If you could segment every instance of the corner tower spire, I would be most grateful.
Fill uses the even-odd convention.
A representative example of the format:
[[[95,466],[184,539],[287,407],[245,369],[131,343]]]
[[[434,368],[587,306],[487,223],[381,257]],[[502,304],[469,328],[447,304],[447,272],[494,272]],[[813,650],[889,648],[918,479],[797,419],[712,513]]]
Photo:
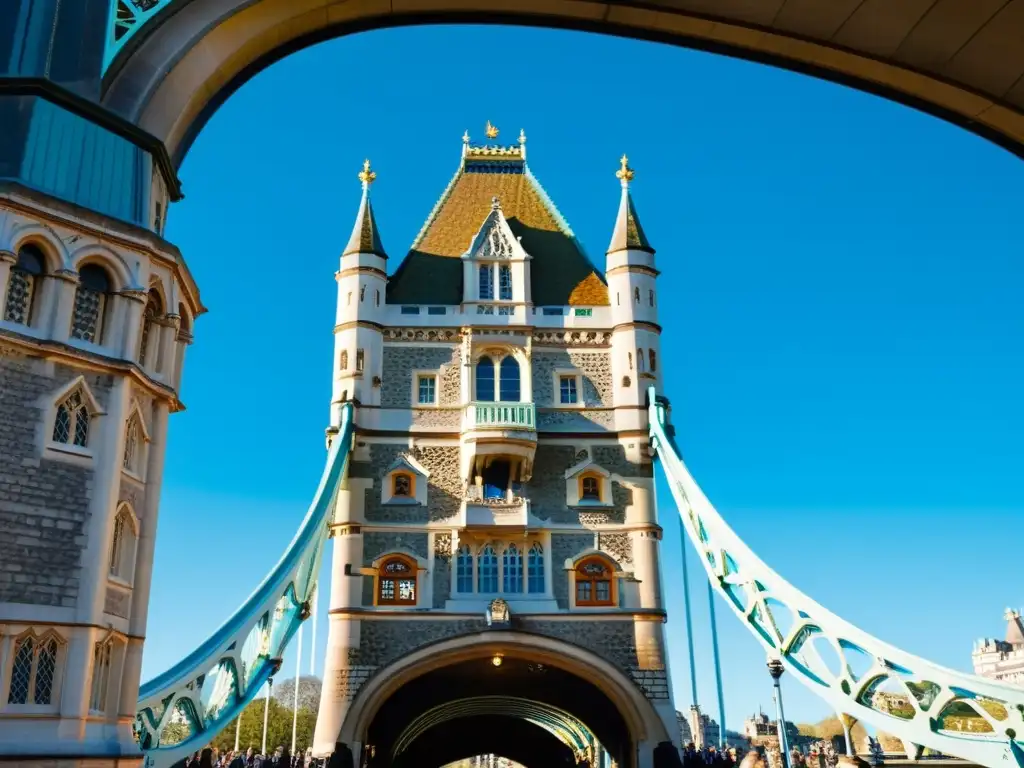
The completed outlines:
[[[630,183],[635,176],[635,172],[628,164],[628,157],[624,154],[620,159],[620,167],[615,176],[620,180],[622,190],[619,209],[611,240],[608,249],[608,253],[627,250],[643,251],[653,254],[654,250],[647,239],[638,218],[629,190]]]
[[[342,255],[360,253],[377,255],[383,258],[387,258],[376,224],[370,200],[369,190],[376,177],[376,173],[371,169],[369,159],[364,161],[363,167],[358,176],[362,184],[362,197],[352,233]]]

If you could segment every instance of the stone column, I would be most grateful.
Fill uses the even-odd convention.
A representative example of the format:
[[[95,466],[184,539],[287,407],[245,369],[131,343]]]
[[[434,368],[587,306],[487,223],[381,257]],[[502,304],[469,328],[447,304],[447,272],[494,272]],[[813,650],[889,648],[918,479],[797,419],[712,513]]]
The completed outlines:
[[[65,342],[69,340],[76,293],[79,280],[77,272],[69,269],[62,269],[53,273],[54,283],[53,288],[56,290],[51,291],[52,299],[51,321],[47,330],[49,335],[54,341]]]
[[[2,320],[5,312],[7,292],[9,286],[11,269],[17,261],[17,256],[14,252],[6,250],[0,250],[0,320]]]
[[[137,544],[135,569],[129,626],[129,636],[121,682],[118,712],[120,718],[134,718],[139,689],[144,640],[146,632],[149,600],[152,580],[152,570],[168,430],[168,403],[162,400],[155,402],[150,435],[151,440],[147,464],[145,505],[140,516],[140,530]]]
[[[193,342],[193,335],[188,331],[182,328],[179,328],[176,335],[175,356],[173,370],[170,383],[176,391],[180,391],[181,385],[186,348]]]
[[[141,333],[142,314],[147,298],[147,293],[140,289],[130,289],[121,292],[118,296],[123,307],[122,311],[124,316],[119,341],[115,348],[123,359],[138,361],[138,346]]]
[[[173,369],[175,354],[175,344],[181,317],[172,313],[165,316],[160,326],[159,342],[160,346],[155,368],[165,382],[169,382],[173,377]]]

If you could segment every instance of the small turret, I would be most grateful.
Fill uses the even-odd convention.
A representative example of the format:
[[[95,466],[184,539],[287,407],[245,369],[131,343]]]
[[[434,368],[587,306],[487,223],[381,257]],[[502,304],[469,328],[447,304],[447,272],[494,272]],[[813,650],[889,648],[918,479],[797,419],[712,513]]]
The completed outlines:
[[[1007,608],[1004,617],[1008,624],[1005,642],[1013,646],[1024,646],[1024,625],[1022,625],[1021,615],[1019,611]]]
[[[340,259],[340,268],[336,275],[338,290],[335,330],[335,351],[331,417],[333,426],[338,424],[341,403],[351,400],[367,405],[377,405],[379,399],[383,341],[380,328],[384,310],[386,283],[386,254],[377,227],[370,199],[370,188],[377,176],[366,159],[358,176],[362,186],[362,196],[351,235]]]
[[[621,185],[620,204],[607,254],[606,274],[613,319],[613,357],[612,361],[616,406],[644,406],[647,388],[660,383],[660,327],[657,321],[657,302],[656,279],[659,273],[655,267],[654,250],[642,228],[630,192],[630,185],[636,173],[629,165],[627,156],[623,155],[616,175]],[[619,424],[619,429],[632,429],[642,425]]]

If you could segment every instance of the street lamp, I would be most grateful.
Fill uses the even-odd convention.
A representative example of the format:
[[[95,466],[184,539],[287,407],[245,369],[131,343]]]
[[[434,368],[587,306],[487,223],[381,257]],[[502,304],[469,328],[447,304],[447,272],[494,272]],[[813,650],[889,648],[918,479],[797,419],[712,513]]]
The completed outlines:
[[[786,669],[779,658],[769,658],[767,666],[773,681],[777,712],[777,728],[782,764],[783,768],[790,768],[788,740],[786,734],[784,713],[780,682],[781,677]]]

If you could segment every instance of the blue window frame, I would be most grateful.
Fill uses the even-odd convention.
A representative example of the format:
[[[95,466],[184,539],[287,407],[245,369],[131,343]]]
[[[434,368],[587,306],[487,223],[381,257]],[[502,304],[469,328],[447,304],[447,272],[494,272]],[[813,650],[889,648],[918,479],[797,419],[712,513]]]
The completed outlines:
[[[499,298],[502,300],[511,300],[513,296],[512,285],[512,278],[511,267],[506,265],[499,266]]]
[[[431,405],[435,404],[436,392],[436,376],[432,375],[420,375],[418,378],[418,403],[422,405]]]
[[[500,362],[500,400],[506,402],[519,402],[521,393],[520,388],[520,368],[518,362],[511,356],[507,356]]]
[[[528,592],[532,594],[542,593],[545,591],[544,582],[544,562],[543,549],[539,543],[534,543],[531,547],[528,554]]]
[[[456,587],[458,593],[473,593],[473,556],[468,545],[462,545],[459,549],[457,554],[456,569],[457,582]]]
[[[495,369],[494,364],[491,358],[487,356],[482,356],[478,362],[476,368],[476,400],[481,401],[495,401]]]
[[[416,306],[401,306],[401,315],[416,315],[420,314],[420,307]]]
[[[574,404],[578,403],[577,381],[575,376],[561,376],[559,384],[560,392],[560,404]]]
[[[427,311],[428,315],[446,315],[446,307],[442,306],[434,306],[432,307],[428,307]]]
[[[479,556],[478,561],[478,570],[479,592],[484,593],[497,593],[498,589],[498,558],[492,546],[489,544],[484,547]]]
[[[491,265],[481,265],[479,268],[479,298],[489,300],[494,298],[493,271]]]
[[[564,316],[564,307],[543,307],[543,315],[548,316]]]
[[[523,565],[522,554],[515,544],[509,544],[503,555],[503,593],[523,593]]]

